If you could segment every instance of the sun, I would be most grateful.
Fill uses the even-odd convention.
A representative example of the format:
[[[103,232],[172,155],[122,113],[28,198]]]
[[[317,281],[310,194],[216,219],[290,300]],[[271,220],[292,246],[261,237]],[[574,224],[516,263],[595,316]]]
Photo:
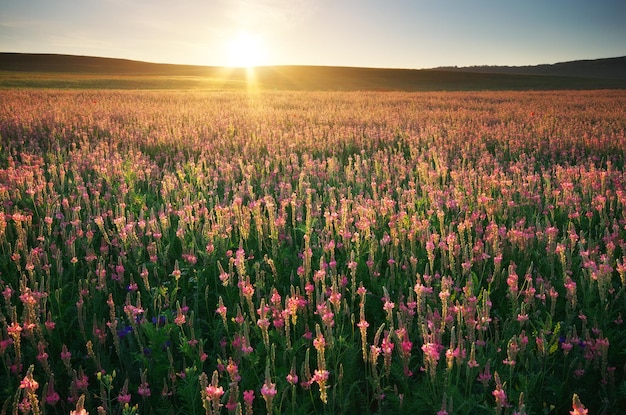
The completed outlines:
[[[233,67],[251,68],[260,65],[264,57],[264,52],[263,43],[260,36],[247,32],[241,32],[234,37],[227,45],[228,62],[228,66]]]

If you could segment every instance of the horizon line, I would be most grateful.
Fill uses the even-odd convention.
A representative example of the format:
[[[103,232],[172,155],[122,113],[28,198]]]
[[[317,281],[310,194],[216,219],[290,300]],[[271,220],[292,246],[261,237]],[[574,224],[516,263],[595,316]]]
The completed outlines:
[[[337,65],[311,64],[264,64],[252,66],[252,68],[295,67],[328,68],[372,69],[391,70],[434,70],[457,69],[486,68],[524,68],[546,66],[579,62],[588,62],[600,60],[625,59],[626,55],[605,57],[577,59],[547,63],[517,65],[503,64],[480,64],[464,66],[454,65],[443,65],[432,67],[423,67],[419,68],[401,67],[369,66]],[[215,65],[165,62],[160,62],[120,57],[48,52],[20,52],[0,51],[0,54],[27,55],[59,56],[83,58],[106,59],[146,64],[201,68],[224,69],[245,69],[248,67],[243,66]]]

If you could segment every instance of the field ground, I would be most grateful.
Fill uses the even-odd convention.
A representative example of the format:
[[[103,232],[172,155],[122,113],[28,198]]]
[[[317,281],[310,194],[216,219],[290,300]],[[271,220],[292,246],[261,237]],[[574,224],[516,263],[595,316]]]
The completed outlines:
[[[248,90],[235,81],[225,90],[186,90],[197,78],[166,77],[171,90],[131,90],[133,86],[162,87],[163,78],[89,75],[17,75],[13,81],[4,73],[1,81],[30,87],[0,89],[0,403],[3,412],[61,414],[83,407],[93,414],[233,414],[371,413],[390,414],[557,414],[570,413],[617,414],[626,402],[626,91],[341,92]]]

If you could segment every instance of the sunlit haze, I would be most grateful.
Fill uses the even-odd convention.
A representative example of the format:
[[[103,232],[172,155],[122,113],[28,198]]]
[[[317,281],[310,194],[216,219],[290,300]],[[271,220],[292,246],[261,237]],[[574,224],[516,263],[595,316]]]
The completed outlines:
[[[251,67],[270,63],[266,61],[266,57],[263,42],[259,35],[246,32],[241,32],[228,42],[226,46],[228,55],[228,59],[227,66],[236,67]]]
[[[440,66],[503,65],[528,65],[626,55],[626,26],[622,23],[626,12],[626,1],[550,0],[503,1],[495,0],[451,0],[447,1],[397,0],[389,1],[359,0],[222,0],[212,1],[190,0],[178,2],[159,0],[24,0],[5,2],[0,6],[0,52],[54,53],[123,58],[153,62],[229,66],[282,65],[316,65],[409,68],[428,68]]]

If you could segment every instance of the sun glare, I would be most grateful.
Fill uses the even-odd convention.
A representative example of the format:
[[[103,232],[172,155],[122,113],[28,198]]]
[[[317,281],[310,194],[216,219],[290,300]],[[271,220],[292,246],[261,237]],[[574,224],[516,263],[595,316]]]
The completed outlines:
[[[228,66],[233,67],[251,68],[260,65],[263,59],[263,46],[260,36],[249,33],[244,32],[240,33],[228,43],[227,47],[228,57]]]

